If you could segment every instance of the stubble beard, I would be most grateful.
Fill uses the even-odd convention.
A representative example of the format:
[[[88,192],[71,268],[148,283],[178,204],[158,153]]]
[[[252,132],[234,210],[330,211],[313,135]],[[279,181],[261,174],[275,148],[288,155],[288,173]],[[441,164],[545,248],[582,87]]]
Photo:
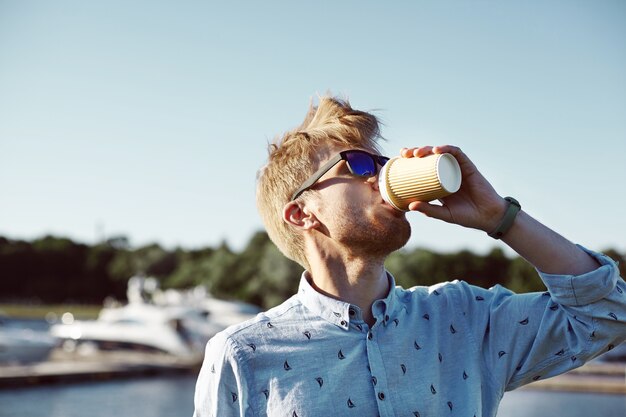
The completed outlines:
[[[409,239],[411,234],[411,226],[405,216],[394,217],[383,219],[379,218],[369,219],[365,217],[353,217],[344,228],[344,232],[339,240],[356,255],[360,256],[383,259],[393,252],[405,246]]]

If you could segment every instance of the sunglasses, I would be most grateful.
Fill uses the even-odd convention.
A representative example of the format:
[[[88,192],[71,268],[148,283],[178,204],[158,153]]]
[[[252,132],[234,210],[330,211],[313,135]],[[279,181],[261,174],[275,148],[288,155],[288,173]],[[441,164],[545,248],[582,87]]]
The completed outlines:
[[[344,159],[351,174],[361,177],[371,177],[377,174],[378,170],[378,165],[383,166],[390,158],[374,154],[361,150],[349,150],[340,152],[328,161],[311,176],[296,190],[292,196],[291,201],[295,200],[304,192],[314,185],[321,177],[338,163]]]

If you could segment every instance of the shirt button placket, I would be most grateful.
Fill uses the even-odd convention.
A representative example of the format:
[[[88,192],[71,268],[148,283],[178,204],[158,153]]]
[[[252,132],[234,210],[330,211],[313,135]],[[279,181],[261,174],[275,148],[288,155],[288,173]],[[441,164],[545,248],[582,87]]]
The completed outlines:
[[[372,377],[372,383],[376,394],[378,409],[380,416],[393,416],[394,413],[391,402],[387,400],[386,388],[387,388],[386,372],[379,343],[384,341],[374,336],[374,329],[370,329],[367,334],[367,351],[369,366]]]

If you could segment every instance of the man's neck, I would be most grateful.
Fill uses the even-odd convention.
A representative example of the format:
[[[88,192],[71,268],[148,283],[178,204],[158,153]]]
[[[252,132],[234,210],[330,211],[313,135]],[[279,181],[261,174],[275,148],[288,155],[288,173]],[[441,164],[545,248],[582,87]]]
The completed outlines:
[[[389,281],[384,270],[384,259],[378,259],[374,260],[345,256],[325,254],[318,251],[319,256],[309,262],[310,266],[309,271],[315,288],[319,291],[334,298],[359,306],[362,312],[364,320],[371,327],[375,322],[371,308],[374,301],[386,297],[389,291]]]

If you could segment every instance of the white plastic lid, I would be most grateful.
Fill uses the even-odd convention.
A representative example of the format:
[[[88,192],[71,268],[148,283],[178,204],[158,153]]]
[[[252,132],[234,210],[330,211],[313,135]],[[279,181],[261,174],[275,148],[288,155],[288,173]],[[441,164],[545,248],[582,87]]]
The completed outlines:
[[[442,187],[449,193],[454,193],[458,191],[461,185],[461,172],[460,167],[456,159],[450,154],[446,153],[441,155],[437,162],[437,174]]]

